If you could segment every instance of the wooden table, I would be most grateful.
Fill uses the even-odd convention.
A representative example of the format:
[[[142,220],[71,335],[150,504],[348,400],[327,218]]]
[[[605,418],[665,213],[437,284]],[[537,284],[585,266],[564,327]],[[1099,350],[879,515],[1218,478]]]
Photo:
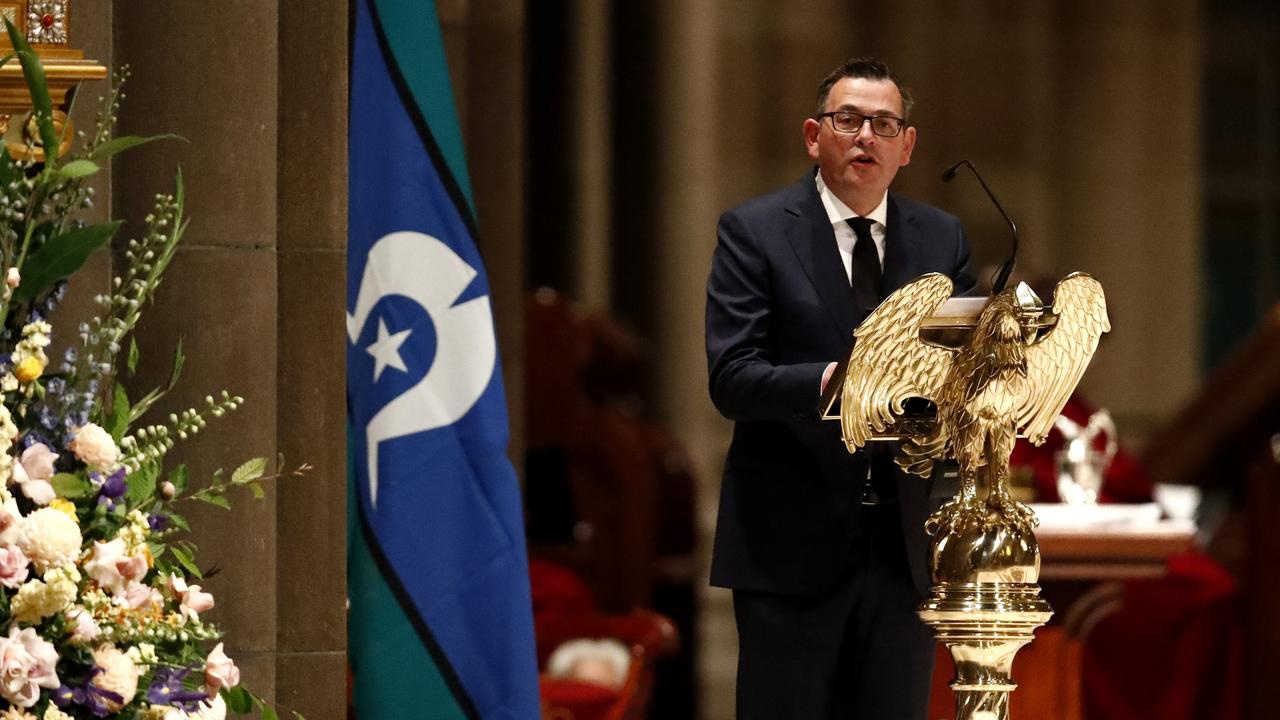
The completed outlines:
[[[1195,544],[1196,528],[1193,522],[1180,520],[1161,520],[1151,524],[1131,525],[1073,526],[1057,525],[1038,528],[1035,533],[1041,549],[1041,580],[1074,580],[1095,581],[1140,579],[1161,577],[1167,572],[1167,559],[1172,555],[1191,549]]]

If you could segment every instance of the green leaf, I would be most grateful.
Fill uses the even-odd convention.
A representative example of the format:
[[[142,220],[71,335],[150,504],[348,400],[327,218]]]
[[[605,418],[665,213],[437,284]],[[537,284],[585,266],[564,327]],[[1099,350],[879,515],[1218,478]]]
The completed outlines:
[[[231,688],[225,688],[220,691],[229,710],[240,714],[251,712],[253,708],[253,702],[252,697],[242,686],[238,686]]]
[[[185,361],[185,356],[181,337],[179,337],[175,347],[173,363],[170,378],[167,385],[166,391],[171,390],[175,387],[180,377]]]
[[[38,57],[27,42],[23,34],[6,17],[5,25],[13,48],[21,63],[26,81],[33,103],[33,110],[40,133],[41,140],[46,152],[45,164],[47,168],[55,167],[59,140],[52,121],[52,105],[45,73]]]
[[[164,554],[168,547],[163,542],[148,542],[147,544],[153,560],[158,561]]]
[[[265,471],[267,460],[265,457],[257,457],[247,461],[235,469],[231,477],[231,483],[234,485],[242,485],[258,479],[262,477]]]
[[[169,139],[186,140],[180,136],[173,134],[163,134],[150,136],[122,136],[114,138],[103,143],[93,150],[89,157],[94,160],[99,160],[108,158],[120,152],[161,139]]]
[[[70,275],[79,269],[92,252],[108,241],[121,226],[121,220],[74,229],[63,235],[50,239],[27,258],[21,269],[21,283],[12,296],[15,301],[24,302],[33,299],[38,293]]]
[[[85,159],[79,159],[67,163],[57,169],[57,174],[65,178],[71,179],[75,179],[87,177],[96,173],[102,168],[91,160]]]
[[[264,704],[261,708],[261,712],[260,714],[261,720],[279,720],[277,712],[271,707]]]
[[[189,546],[184,543],[169,545],[170,552],[182,567],[193,576],[199,578],[203,577],[198,567],[194,561],[194,557]]]
[[[206,503],[230,510],[230,502],[222,494],[204,494],[193,496],[193,497]]]
[[[57,496],[69,499],[77,499],[86,497],[93,488],[92,484],[87,479],[73,473],[57,473],[49,480]]]
[[[250,484],[249,486],[253,495],[255,499],[261,499],[265,497],[265,492],[263,488],[260,484],[255,482]]]
[[[105,427],[118,445],[128,428],[130,416],[130,405],[125,388],[121,383],[115,383],[113,390],[113,397],[109,416],[105,419]]]
[[[175,528],[187,531],[190,531],[190,525],[184,516],[176,513],[169,512],[164,514],[169,520],[170,524]]]
[[[174,484],[176,492],[179,494],[184,493],[188,485],[189,475],[188,468],[184,465],[179,465],[170,472],[168,479],[169,481]]]
[[[156,463],[147,463],[135,471],[129,474],[127,478],[127,489],[124,499],[127,505],[132,508],[155,494],[156,490],[159,467]]]
[[[127,369],[131,377],[135,373],[140,354],[136,339],[137,338],[131,335],[129,349],[127,357]]]
[[[0,184],[7,186],[15,180],[19,179],[21,174],[7,148],[3,142],[0,142]],[[0,66],[2,66],[15,57],[15,53],[9,53],[0,59]]]
[[[126,423],[130,425],[135,421],[141,418],[161,396],[161,390],[157,388],[152,390],[132,404]]]

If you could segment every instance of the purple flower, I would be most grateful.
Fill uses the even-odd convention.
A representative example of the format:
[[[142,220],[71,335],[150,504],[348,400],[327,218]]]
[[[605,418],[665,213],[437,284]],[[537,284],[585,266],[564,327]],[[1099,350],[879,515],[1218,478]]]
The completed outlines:
[[[148,524],[150,529],[154,532],[161,532],[169,528],[169,519],[167,516],[160,514],[152,514],[148,516]]]
[[[52,447],[51,443],[40,433],[34,430],[30,430],[23,435],[22,440],[22,445],[24,449],[32,446],[36,444],[43,444],[49,447]]]
[[[105,702],[110,701],[118,704],[123,703],[123,697],[118,693],[92,685],[92,678],[103,672],[102,668],[94,666],[83,684],[75,687],[61,685],[52,695],[52,702],[60,708],[65,708],[72,704],[81,706],[85,708],[96,717],[106,717],[112,713]]]
[[[106,700],[119,704],[123,702],[123,698],[120,694],[88,684],[84,687],[84,701],[80,704],[90,711],[96,717],[104,718],[111,714],[111,709],[107,706]]]
[[[79,689],[74,689],[65,685],[60,685],[53,693],[51,699],[54,704],[63,709],[73,703],[78,703],[77,696],[82,699],[83,697],[83,691]]]
[[[114,500],[122,497],[125,493],[127,489],[127,484],[125,480],[125,470],[121,468],[111,473],[105,480],[100,489],[100,496],[109,498]]]
[[[196,704],[209,698],[204,690],[190,690],[185,687],[184,680],[191,671],[191,669],[168,666],[158,666],[154,672],[154,680],[147,690],[146,697],[147,701],[154,705],[171,705],[178,706],[186,710],[194,710]]]

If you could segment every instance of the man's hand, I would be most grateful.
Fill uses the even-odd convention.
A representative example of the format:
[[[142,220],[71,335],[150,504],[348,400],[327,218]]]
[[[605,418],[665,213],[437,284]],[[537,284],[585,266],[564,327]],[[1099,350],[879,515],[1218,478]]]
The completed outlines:
[[[821,397],[825,392],[828,384],[838,364],[835,362],[831,362],[825,369],[822,375],[819,396]]]

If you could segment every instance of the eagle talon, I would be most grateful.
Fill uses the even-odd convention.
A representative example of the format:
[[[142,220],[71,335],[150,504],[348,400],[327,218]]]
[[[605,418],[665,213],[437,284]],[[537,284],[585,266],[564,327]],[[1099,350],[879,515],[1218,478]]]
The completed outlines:
[[[930,534],[935,534],[939,530],[944,529],[961,531],[983,526],[983,519],[986,514],[985,505],[971,494],[963,491],[958,497],[947,502],[931,515],[926,524],[926,529],[931,530]]]
[[[1038,525],[1038,520],[1032,510],[1024,504],[1016,500],[1006,492],[999,491],[993,492],[989,505],[994,509],[1009,523],[1023,531],[1030,532]]]

